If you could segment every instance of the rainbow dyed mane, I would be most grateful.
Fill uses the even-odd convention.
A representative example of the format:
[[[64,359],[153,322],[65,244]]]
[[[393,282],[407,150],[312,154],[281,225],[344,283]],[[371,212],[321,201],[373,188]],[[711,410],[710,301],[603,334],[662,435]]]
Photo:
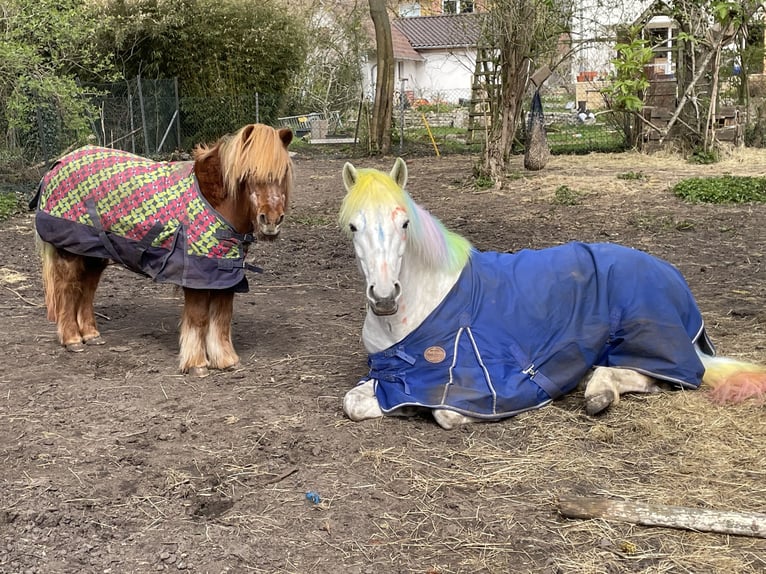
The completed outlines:
[[[438,219],[412,200],[408,193],[397,185],[390,176],[375,169],[357,169],[357,182],[343,200],[339,215],[339,225],[349,234],[349,223],[354,214],[363,209],[383,209],[389,211],[399,207],[404,208],[409,217],[408,234],[408,247],[425,266],[433,268],[444,267],[451,271],[461,270],[469,260],[472,247],[467,239],[447,229]]]

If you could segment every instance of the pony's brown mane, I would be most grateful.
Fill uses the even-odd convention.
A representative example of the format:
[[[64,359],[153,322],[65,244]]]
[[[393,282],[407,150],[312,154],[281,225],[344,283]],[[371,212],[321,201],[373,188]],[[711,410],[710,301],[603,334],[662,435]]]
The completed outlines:
[[[255,183],[276,183],[281,184],[286,197],[285,205],[289,205],[289,199],[293,181],[292,163],[280,131],[262,124],[251,124],[243,127],[234,134],[225,136],[211,147],[204,145],[197,146],[194,151],[194,160],[203,162],[216,154],[220,163],[224,187],[228,196],[233,197],[237,194],[240,182],[250,179]]]

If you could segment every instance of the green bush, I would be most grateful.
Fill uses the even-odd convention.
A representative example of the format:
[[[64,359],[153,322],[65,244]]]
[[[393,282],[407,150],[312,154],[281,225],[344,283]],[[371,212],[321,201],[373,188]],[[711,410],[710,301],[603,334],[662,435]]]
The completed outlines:
[[[766,202],[766,178],[761,177],[737,176],[726,175],[714,177],[685,179],[679,182],[673,187],[673,193],[686,201],[701,203],[729,203]]]

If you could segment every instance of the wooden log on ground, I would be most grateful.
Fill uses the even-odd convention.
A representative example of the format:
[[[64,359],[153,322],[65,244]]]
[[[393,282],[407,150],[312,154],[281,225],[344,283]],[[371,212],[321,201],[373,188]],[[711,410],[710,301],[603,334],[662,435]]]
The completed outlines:
[[[624,501],[594,497],[564,496],[559,498],[559,511],[564,517],[587,519],[600,518],[650,526],[659,526],[705,532],[709,532],[766,538],[766,514],[750,512],[723,511],[697,508],[644,503],[631,501]]]

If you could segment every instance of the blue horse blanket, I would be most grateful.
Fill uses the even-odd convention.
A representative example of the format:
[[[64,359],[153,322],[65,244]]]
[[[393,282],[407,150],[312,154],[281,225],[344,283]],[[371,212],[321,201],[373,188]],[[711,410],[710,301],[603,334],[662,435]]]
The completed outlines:
[[[702,316],[684,278],[674,266],[639,250],[613,244],[571,243],[557,247],[506,254],[473,251],[470,259],[450,293],[419,327],[391,348],[368,356],[369,378],[375,379],[375,394],[384,413],[407,405],[449,409],[475,418],[499,419],[537,408],[575,389],[578,383],[594,365],[632,369],[683,388],[698,388],[705,370],[695,350],[695,342],[710,355],[715,351],[705,333]]]

